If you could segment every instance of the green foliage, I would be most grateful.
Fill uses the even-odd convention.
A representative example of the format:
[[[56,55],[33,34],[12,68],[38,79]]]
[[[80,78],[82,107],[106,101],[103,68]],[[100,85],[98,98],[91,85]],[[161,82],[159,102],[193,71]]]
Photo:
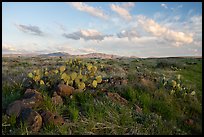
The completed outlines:
[[[174,95],[178,97],[184,97],[189,94],[193,96],[197,93],[192,89],[193,88],[188,87],[185,85],[184,84],[183,79],[182,79],[180,74],[177,75],[172,77],[168,79],[167,79],[164,77],[163,76],[162,82],[163,86],[168,89],[169,89],[170,93],[170,94]]]
[[[69,113],[69,114],[72,120],[75,122],[78,120],[79,114],[79,110],[78,110],[76,105],[74,104],[76,103],[72,103],[70,104],[69,105],[69,109],[68,107]]]

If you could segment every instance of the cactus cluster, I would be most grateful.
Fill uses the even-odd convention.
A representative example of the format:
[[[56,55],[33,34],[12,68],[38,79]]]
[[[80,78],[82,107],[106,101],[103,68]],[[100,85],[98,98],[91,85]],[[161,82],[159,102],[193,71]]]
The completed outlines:
[[[36,84],[40,86],[43,85],[47,86],[48,87],[59,82],[73,87],[76,89],[85,90],[87,86],[88,87],[96,88],[98,84],[102,82],[102,78],[99,74],[99,76],[97,76],[97,66],[91,63],[85,63],[80,59],[69,59],[61,66],[55,69],[50,69],[50,70],[47,68],[43,69],[39,69],[35,70],[34,71],[29,73],[28,76],[29,78],[34,80]]]
[[[170,90],[170,94],[172,95],[181,96],[186,96],[188,94],[192,95],[193,96],[194,96],[196,92],[192,89],[185,86],[182,81],[181,76],[179,73],[178,75],[168,79],[167,80],[164,76],[162,79],[162,83],[164,87],[169,89]]]

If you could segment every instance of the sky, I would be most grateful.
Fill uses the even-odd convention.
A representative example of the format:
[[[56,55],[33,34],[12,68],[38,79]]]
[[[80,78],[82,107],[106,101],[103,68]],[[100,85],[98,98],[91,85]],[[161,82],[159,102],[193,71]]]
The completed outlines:
[[[74,55],[78,54],[99,53],[103,53],[124,56],[149,57],[189,56],[202,56],[202,2],[2,2],[2,54],[44,54],[54,52],[66,52]]]

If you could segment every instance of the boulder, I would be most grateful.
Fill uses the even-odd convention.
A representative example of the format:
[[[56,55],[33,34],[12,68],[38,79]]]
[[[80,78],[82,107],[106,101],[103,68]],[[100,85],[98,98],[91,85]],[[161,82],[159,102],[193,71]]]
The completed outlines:
[[[57,94],[64,97],[67,96],[69,96],[73,93],[74,89],[73,87],[63,84],[59,84],[57,87]]]
[[[55,113],[49,112],[51,111],[46,111],[42,110],[40,113],[41,117],[42,115],[43,123],[46,124],[51,124],[51,123],[55,125],[63,125],[64,123],[64,119],[59,115]]]
[[[54,91],[52,99],[52,103],[55,105],[62,105],[63,104],[63,100],[62,100],[61,96],[60,96],[55,92]]]
[[[12,116],[10,115],[15,115],[17,118],[19,116],[22,109],[26,107],[26,106],[21,100],[17,100],[8,105],[6,112],[7,115]]]
[[[43,98],[40,92],[37,91],[33,89],[27,89],[25,93],[24,92],[24,96],[22,102],[27,106],[31,107],[32,108],[36,108],[40,106],[43,102]]]
[[[18,118],[19,123],[21,121],[28,126],[28,131],[34,132],[38,132],[42,126],[42,119],[41,115],[37,112],[33,110],[30,108],[26,108],[22,110],[19,117]]]
[[[26,99],[34,98],[41,99],[42,99],[42,97],[41,93],[37,91],[34,89],[27,89],[24,94],[23,98]]]

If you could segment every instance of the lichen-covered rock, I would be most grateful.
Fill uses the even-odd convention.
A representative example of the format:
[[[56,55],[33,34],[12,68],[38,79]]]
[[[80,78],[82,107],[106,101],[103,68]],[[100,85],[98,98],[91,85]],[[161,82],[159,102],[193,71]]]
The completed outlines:
[[[63,84],[59,84],[57,87],[57,94],[61,96],[65,96],[63,97],[68,96],[69,96],[73,93],[74,89],[73,87]]]
[[[60,96],[55,92],[54,91],[52,99],[52,103],[56,105],[62,105],[63,104],[63,100],[62,100],[61,96]]]
[[[28,130],[32,132],[38,132],[42,126],[42,119],[41,115],[37,112],[33,110],[30,108],[26,108],[22,110],[18,118],[19,123],[21,121],[28,126]]]
[[[24,92],[24,96],[22,102],[27,106],[31,107],[32,108],[36,108],[40,106],[43,102],[43,98],[40,92],[37,91],[33,89],[27,89],[25,93]]]
[[[43,123],[46,124],[51,124],[51,123],[55,125],[63,125],[64,123],[64,119],[59,115],[55,113],[49,112],[51,111],[46,111],[42,110],[40,113],[41,117],[42,115]]]
[[[15,115],[17,118],[19,116],[22,109],[26,107],[26,106],[21,100],[17,100],[8,105],[7,110],[6,111],[7,115],[12,116],[10,115]]]

